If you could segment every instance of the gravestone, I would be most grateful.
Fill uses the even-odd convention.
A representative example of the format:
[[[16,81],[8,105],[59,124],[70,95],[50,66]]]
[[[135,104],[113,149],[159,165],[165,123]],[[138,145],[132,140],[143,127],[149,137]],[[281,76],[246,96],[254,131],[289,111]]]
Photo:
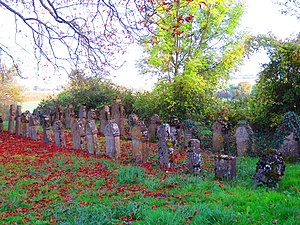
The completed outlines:
[[[172,144],[173,142],[174,147],[178,147],[181,142],[182,142],[183,138],[183,130],[180,121],[176,116],[171,116],[169,120],[170,132],[170,136]]]
[[[256,173],[252,175],[253,181],[253,188],[256,188],[259,183],[265,184],[266,185],[270,188],[276,188],[278,187],[278,183],[282,178],[284,176],[285,168],[285,164],[281,152],[278,151],[274,149],[267,149],[260,158],[257,164],[256,165]]]
[[[25,112],[21,114],[21,131],[22,137],[26,138],[29,137],[29,121],[30,113],[28,110],[26,111]]]
[[[39,123],[38,119],[36,115],[31,115],[29,119],[29,136],[31,140],[38,140],[39,138]]]
[[[12,134],[16,133],[14,131],[14,124],[16,113],[15,105],[13,104],[11,105],[10,106],[10,112],[8,126],[8,133]]]
[[[112,158],[117,158],[118,160],[121,156],[120,145],[120,131],[118,125],[115,121],[111,120],[110,120],[106,126],[104,131],[106,143],[106,155]]]
[[[171,140],[170,128],[169,124],[161,124],[158,130],[157,129],[158,145],[158,164],[163,167],[168,168],[169,168],[173,165],[174,161],[173,157],[174,151],[174,144]]]
[[[134,126],[134,125],[138,123],[139,119],[137,115],[133,113],[129,115],[128,118],[129,132],[130,135],[131,131],[131,130]],[[131,135],[130,136],[131,138]]]
[[[190,172],[194,172],[199,173],[201,170],[201,165],[202,159],[201,161],[200,145],[200,141],[197,139],[189,139],[187,146],[187,152],[188,158],[187,156],[188,167],[188,171]]]
[[[150,142],[151,141],[153,141],[157,139],[156,135],[157,133],[157,131],[162,122],[162,119],[158,116],[160,115],[155,114],[154,115],[150,117],[150,124],[148,128],[148,133]]]
[[[112,118],[118,125],[121,137],[125,135],[125,118],[126,120],[125,108],[122,104],[120,99],[117,98],[112,106],[111,111]]]
[[[287,161],[291,162],[295,162],[299,160],[300,152],[300,120],[296,114],[297,113],[291,112],[289,112],[284,115],[283,121],[282,119],[281,124],[277,129],[274,138],[275,136],[275,141],[276,145],[274,147],[276,150],[277,148],[279,152],[281,152],[283,158]]]
[[[230,132],[231,126],[230,122],[226,121],[225,119],[221,117],[212,125],[212,130],[213,134],[212,141],[212,148],[213,152],[221,154],[224,154],[225,150],[228,150],[229,146],[230,138]]]
[[[242,120],[238,122],[236,130],[236,135],[235,133],[236,138],[237,154],[239,156],[245,156],[250,153],[254,153],[254,134],[252,129],[249,124],[246,120]]]
[[[86,107],[87,106],[83,105],[79,108],[79,118],[81,121],[84,128],[84,132],[86,128],[86,115],[87,117]]]
[[[109,120],[111,120],[111,116],[109,106],[104,106],[100,112],[100,133],[103,134],[104,134],[105,127],[108,123]]]
[[[2,116],[0,116],[0,133],[4,133],[3,132],[4,129]]]
[[[16,135],[21,135],[21,114],[22,114],[21,110],[21,106],[19,105],[17,105],[16,114],[16,127],[15,129]]]
[[[75,149],[79,149],[84,150],[85,148],[85,137],[86,135],[85,130],[83,126],[82,120],[78,119],[75,119],[75,120],[72,127],[71,126],[72,140],[72,148]]]
[[[99,153],[98,137],[97,136],[98,131],[96,125],[95,120],[97,116],[96,113],[94,109],[90,109],[88,113],[88,117],[86,131],[86,136],[88,147],[88,151],[90,154],[94,154]]]
[[[130,136],[132,139],[133,158],[136,163],[143,163],[147,162],[149,154],[149,142],[148,144],[149,139],[148,134],[148,130],[143,121],[136,121],[133,126],[130,130]]]
[[[72,126],[74,122],[75,118],[75,114],[73,105],[70,104],[65,111],[65,123],[66,129],[71,129]]]
[[[227,155],[223,155],[217,154],[219,155],[215,155],[214,159],[215,171],[215,178],[217,179],[228,180],[232,180],[236,178],[236,157],[231,156]]]
[[[53,124],[53,130],[55,142],[55,145],[58,147],[66,147],[66,144],[64,134],[64,128],[62,123],[63,122],[59,120],[55,120]]]
[[[186,147],[191,139],[199,139],[200,133],[199,128],[198,130],[197,124],[196,122],[190,119],[188,119],[183,122],[184,140],[184,146]]]
[[[51,132],[50,134],[51,122],[49,116],[45,115],[43,117],[43,142],[46,143],[52,143]]]
[[[57,105],[56,111],[55,113],[55,117],[53,125],[53,131],[54,135],[55,143],[57,147],[66,147],[65,136],[64,136],[63,115],[63,111],[60,105]]]

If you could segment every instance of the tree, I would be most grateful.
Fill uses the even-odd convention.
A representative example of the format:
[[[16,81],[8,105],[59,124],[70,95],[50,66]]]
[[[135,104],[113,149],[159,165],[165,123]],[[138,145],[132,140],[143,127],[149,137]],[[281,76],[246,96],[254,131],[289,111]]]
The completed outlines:
[[[280,10],[282,14],[295,16],[299,21],[300,19],[300,1],[298,0],[276,0],[275,3],[281,6],[281,8]]]
[[[4,116],[5,118],[8,114],[10,104],[14,104],[16,102],[20,102],[21,100],[21,93],[23,89],[22,88],[15,80],[16,74],[17,76],[15,69],[13,68],[8,69],[4,66],[0,64],[0,115]]]
[[[255,88],[254,97],[251,102],[251,107],[253,111],[251,114],[257,123],[266,126],[276,126],[280,119],[280,116],[291,110],[297,114],[300,113],[300,41],[299,37],[294,40],[271,42],[273,44],[269,48],[268,54],[270,59],[269,63],[263,65],[263,69],[259,76],[259,78]]]
[[[0,15],[8,17],[0,19],[6,24],[15,25],[15,29],[13,33],[8,32],[9,36],[9,41],[15,40],[13,47],[9,45],[4,41],[0,43],[0,55],[8,57],[11,61],[13,65],[21,65],[22,60],[26,57],[33,55],[37,61],[37,67],[46,66],[49,73],[50,67],[61,74],[61,69],[67,70],[68,74],[72,68],[88,68],[97,75],[103,75],[107,73],[107,67],[118,68],[116,54],[125,52],[124,47],[140,35],[142,35],[142,30],[146,24],[139,23],[140,19],[139,12],[135,1],[125,0],[89,0],[85,1],[81,0],[59,0],[55,1],[47,0],[0,0]],[[17,55],[16,51],[23,53],[23,58]]]
[[[153,32],[146,38],[142,42],[148,57],[144,60],[148,66],[146,69],[152,72],[154,67],[161,78],[166,78],[169,82],[174,77],[185,74],[202,76],[207,83],[217,85],[221,79],[228,79],[230,73],[238,64],[241,60],[244,51],[243,34],[236,31],[244,9],[244,4],[231,0],[210,0],[205,2],[197,0],[180,0],[176,1],[152,1],[152,6],[153,10],[151,19],[154,21]]]

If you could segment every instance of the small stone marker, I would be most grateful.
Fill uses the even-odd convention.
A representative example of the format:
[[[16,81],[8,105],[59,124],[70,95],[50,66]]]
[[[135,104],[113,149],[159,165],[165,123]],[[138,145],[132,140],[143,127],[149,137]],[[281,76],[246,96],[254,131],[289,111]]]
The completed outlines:
[[[8,125],[8,133],[12,134],[16,133],[14,131],[14,124],[16,112],[15,105],[13,104],[11,105],[10,106],[10,113]]]
[[[106,145],[106,155],[112,158],[114,158],[118,159],[121,157],[120,144],[120,131],[118,125],[115,121],[111,120],[110,120],[107,125],[106,124],[104,135],[105,133]]]
[[[64,128],[62,123],[63,122],[59,120],[55,120],[53,124],[53,131],[54,135],[55,143],[57,147],[66,147],[65,137],[64,136]]]
[[[236,178],[236,157],[231,156],[227,155],[215,155],[214,161],[215,167],[215,178],[219,179],[228,180],[232,180]]]
[[[281,152],[278,151],[274,149],[267,149],[267,150],[261,157],[256,165],[256,172],[253,176],[252,174],[253,182],[253,188],[257,187],[258,183],[262,183],[266,185],[270,188],[276,188],[278,187],[278,183],[282,178],[284,174],[285,170],[285,164]]]
[[[111,116],[109,106],[104,106],[102,110],[100,112],[100,133],[103,134],[104,134],[105,127],[108,123],[109,120],[111,120]]]
[[[236,132],[235,137],[236,135],[237,154],[239,156],[245,156],[249,153],[254,153],[254,134],[252,129],[249,124],[246,120],[240,120],[237,125]]]
[[[158,164],[163,167],[168,168],[169,168],[173,165],[173,161],[174,145],[171,140],[170,129],[170,128],[169,124],[161,124],[157,132],[158,142]]]
[[[21,135],[21,114],[22,114],[21,110],[21,106],[19,105],[17,105],[16,114],[16,127],[15,129],[16,135]]]
[[[190,139],[188,142],[187,146],[188,160],[187,158],[188,166],[188,171],[191,172],[195,172],[199,173],[201,170],[201,165],[202,159],[201,161],[200,145],[200,141],[197,139]]]
[[[43,142],[46,143],[52,143],[52,140],[50,132],[51,124],[51,122],[48,116],[46,115],[44,115],[43,118]]]
[[[148,144],[149,139],[148,134],[148,130],[143,121],[136,121],[133,126],[130,130],[130,135],[132,139],[133,158],[136,163],[143,163],[147,162],[149,153],[149,142]]]
[[[88,113],[88,117],[86,131],[86,135],[88,147],[88,151],[90,154],[94,154],[99,153],[98,139],[97,135],[98,131],[96,125],[95,120],[97,116],[95,111],[94,109],[90,109]]]

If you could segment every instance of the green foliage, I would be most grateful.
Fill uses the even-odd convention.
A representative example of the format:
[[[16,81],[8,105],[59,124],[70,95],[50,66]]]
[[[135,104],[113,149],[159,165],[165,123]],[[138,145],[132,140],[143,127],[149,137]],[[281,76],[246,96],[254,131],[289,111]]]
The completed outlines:
[[[131,166],[123,166],[119,169],[118,174],[118,183],[123,184],[129,184],[127,185],[139,183],[144,179],[144,170],[143,168],[130,165]]]
[[[277,126],[280,120],[280,116],[289,111],[293,111],[298,115],[300,112],[300,78],[299,74],[300,70],[300,48],[299,39],[288,41],[281,42],[283,41],[272,42],[268,52],[270,59],[269,63],[263,65],[263,70],[260,74],[259,79],[256,85],[253,98],[250,103],[251,111],[250,116],[253,121],[263,127]]]

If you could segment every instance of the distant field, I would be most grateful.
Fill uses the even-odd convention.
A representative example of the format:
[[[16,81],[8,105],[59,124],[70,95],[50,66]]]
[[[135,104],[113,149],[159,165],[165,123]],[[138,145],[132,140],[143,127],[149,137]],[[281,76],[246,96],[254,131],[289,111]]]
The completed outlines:
[[[32,113],[35,108],[37,107],[40,102],[41,101],[34,101],[30,102],[24,102],[21,104],[22,112],[26,112],[24,111],[28,110]]]
[[[57,96],[58,92],[51,92],[37,91],[34,91],[30,92],[23,92],[22,97],[22,102],[39,102],[44,99],[45,99],[49,96]]]

